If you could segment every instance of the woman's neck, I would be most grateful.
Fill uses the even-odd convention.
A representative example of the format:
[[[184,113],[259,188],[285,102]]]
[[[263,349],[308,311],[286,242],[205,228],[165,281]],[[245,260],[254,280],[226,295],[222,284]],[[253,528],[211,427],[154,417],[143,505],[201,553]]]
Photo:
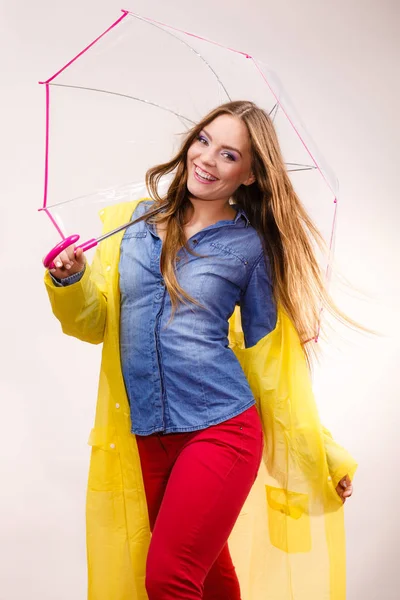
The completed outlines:
[[[206,201],[191,197],[185,213],[185,221],[184,228],[186,239],[189,239],[203,229],[222,220],[233,220],[236,215],[236,210],[229,204],[229,200],[214,200]],[[156,232],[163,242],[165,238],[165,225],[156,224]]]
[[[202,200],[197,198],[191,197],[185,216],[185,227],[196,227],[200,226],[205,227],[221,220],[229,220],[234,218],[236,214],[235,210],[229,203],[229,199],[225,200]]]

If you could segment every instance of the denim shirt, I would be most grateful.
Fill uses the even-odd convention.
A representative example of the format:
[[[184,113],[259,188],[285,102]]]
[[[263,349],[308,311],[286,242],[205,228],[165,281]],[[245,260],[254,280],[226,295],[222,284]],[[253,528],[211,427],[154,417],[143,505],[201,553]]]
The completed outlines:
[[[235,219],[221,221],[205,228],[190,238],[188,246],[204,257],[193,256],[182,249],[177,254],[176,278],[186,292],[201,303],[201,307],[191,304],[180,304],[172,321],[168,324],[171,314],[171,302],[160,271],[160,258],[162,243],[153,225],[143,221],[128,228],[122,238],[119,268],[121,297],[120,342],[122,370],[131,412],[132,434],[147,435],[157,432],[169,433],[194,431],[220,423],[239,414],[254,404],[255,400],[239,362],[228,344],[228,321],[236,305],[240,305],[242,324],[246,347],[251,347],[275,328],[277,315],[273,298],[269,266],[266,261],[260,238],[242,209],[233,205],[237,212]],[[130,220],[138,218],[152,206],[152,201],[143,201],[136,208]],[[79,280],[83,272],[60,281],[55,279],[55,285],[70,285]]]
[[[131,410],[132,432],[139,435],[193,431],[217,424],[239,414],[254,404],[255,400],[240,364],[228,344],[228,320],[238,303],[241,307],[242,323],[246,346],[252,346],[276,327],[276,311],[272,296],[271,282],[260,238],[243,211],[239,207],[235,219],[221,221],[205,228],[190,238],[188,245],[203,257],[194,256],[181,249],[178,253],[176,269],[177,279],[182,288],[203,305],[180,304],[171,323],[171,301],[160,272],[160,258],[162,243],[152,223],[140,222],[127,229],[122,240],[119,267],[121,300],[120,337],[122,369]],[[132,216],[132,220],[140,216],[152,206],[152,201],[144,201],[138,205]]]

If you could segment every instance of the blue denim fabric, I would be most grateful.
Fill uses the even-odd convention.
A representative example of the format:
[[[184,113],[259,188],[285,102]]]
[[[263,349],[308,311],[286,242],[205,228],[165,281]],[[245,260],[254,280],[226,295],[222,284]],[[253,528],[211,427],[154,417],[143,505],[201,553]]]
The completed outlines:
[[[62,279],[57,278],[51,273],[50,272],[51,279],[52,279],[55,286],[60,287],[66,287],[73,284],[74,283],[76,283],[82,278],[85,271],[85,266],[80,272],[73,274]]]
[[[204,306],[180,305],[170,324],[171,302],[160,273],[160,258],[162,243],[152,224],[141,222],[127,229],[122,240],[119,266],[121,299],[120,337],[122,369],[131,411],[132,432],[139,435],[148,435],[154,432],[187,432],[202,429],[224,421],[239,414],[254,404],[255,400],[241,366],[228,344],[228,319],[232,314],[236,305],[240,304],[246,347],[252,346],[276,327],[276,308],[273,300],[269,269],[264,256],[261,240],[242,209],[238,208],[235,219],[221,221],[202,230],[189,240],[189,246],[204,257],[191,256],[184,249],[179,250],[176,271],[178,281],[184,290]],[[152,201],[145,201],[138,205],[132,216],[132,221],[151,207]]]

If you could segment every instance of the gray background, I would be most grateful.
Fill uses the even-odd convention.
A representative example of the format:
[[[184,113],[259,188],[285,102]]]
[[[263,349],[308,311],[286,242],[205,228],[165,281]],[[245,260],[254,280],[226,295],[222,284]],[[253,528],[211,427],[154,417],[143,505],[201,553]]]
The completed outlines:
[[[42,199],[44,138],[44,90],[36,81],[50,76],[115,20],[122,7],[186,29],[264,59],[278,74],[312,136],[340,180],[341,195],[336,247],[337,264],[349,280],[368,295],[365,299],[335,284],[332,290],[340,307],[358,320],[387,334],[382,338],[370,339],[341,329],[324,349],[326,355],[314,374],[314,385],[323,422],[360,461],[353,498],[346,505],[348,540],[348,600],[398,599],[397,563],[399,530],[396,502],[399,496],[398,400],[399,208],[397,189],[399,126],[399,4],[394,0],[339,0],[333,4],[314,0],[250,1],[205,0],[197,4],[181,0],[137,2],[124,6],[114,0],[74,1],[0,2],[1,143],[0,214],[1,347],[0,500],[0,600],[56,600],[85,599],[86,593],[84,510],[89,449],[86,445],[94,414],[100,350],[64,336],[50,312],[42,281],[41,259],[53,241],[51,226],[36,210]]]

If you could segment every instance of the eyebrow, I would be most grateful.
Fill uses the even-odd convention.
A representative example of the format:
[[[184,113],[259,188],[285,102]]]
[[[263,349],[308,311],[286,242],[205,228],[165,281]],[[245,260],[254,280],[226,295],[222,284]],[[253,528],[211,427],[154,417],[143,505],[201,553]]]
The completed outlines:
[[[225,145],[223,145],[224,148],[237,152],[242,158],[242,156],[241,152],[237,149],[236,148]],[[207,131],[208,130],[202,129],[202,131],[206,134],[208,138],[212,141],[212,137],[211,136]]]

